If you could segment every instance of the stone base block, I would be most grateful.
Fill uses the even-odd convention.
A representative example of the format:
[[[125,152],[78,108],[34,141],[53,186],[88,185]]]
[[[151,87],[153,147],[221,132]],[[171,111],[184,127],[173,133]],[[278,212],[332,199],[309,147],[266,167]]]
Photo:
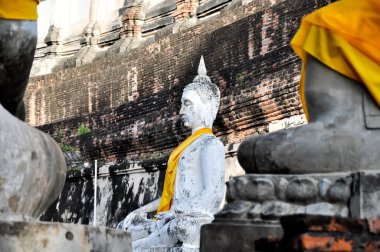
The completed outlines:
[[[279,220],[282,216],[292,216],[301,214],[326,216],[349,217],[356,219],[380,219],[380,206],[379,202],[380,196],[380,171],[359,171],[355,172],[309,174],[296,175],[292,174],[251,174],[232,178],[227,185],[227,204],[216,216],[214,223],[202,227],[200,252],[211,251],[291,251],[283,248],[281,244],[277,242],[283,233]],[[321,239],[310,236],[302,236],[299,241],[304,242],[311,241],[318,245],[325,242],[327,247],[333,241],[329,237]],[[342,237],[334,246],[346,246],[344,233]],[[367,246],[378,246],[378,241],[370,237],[367,240],[371,243]],[[316,250],[319,245],[302,251],[329,251],[327,250]],[[296,227],[300,224],[290,224],[289,229]],[[357,243],[359,247],[367,244]],[[337,250],[341,252],[350,250]]]
[[[278,174],[274,175],[266,174],[252,174],[232,178],[228,183],[227,196],[228,203],[221,212],[217,213],[217,218],[233,219],[260,220],[271,220],[280,218],[282,216],[300,214],[335,216],[359,218],[380,218],[380,205],[378,201],[380,197],[380,172],[374,171],[361,171],[358,172],[324,173],[316,174],[288,175]]]
[[[270,237],[274,239],[280,239],[283,234],[282,229],[279,223],[275,223],[271,224],[267,223],[250,223],[246,222],[238,223],[219,222],[216,219],[216,222],[202,226],[201,235],[200,252],[207,252],[211,251],[226,252],[236,251],[243,252],[250,252],[255,251],[255,242],[260,239]]]
[[[164,247],[160,248],[140,248],[135,250],[134,252],[199,252],[199,248],[195,248],[179,247]]]
[[[11,221],[0,219],[0,251],[15,252],[35,252],[46,251],[65,252],[69,251],[94,252],[132,252],[130,234],[124,231],[106,228],[73,224],[41,222]]]

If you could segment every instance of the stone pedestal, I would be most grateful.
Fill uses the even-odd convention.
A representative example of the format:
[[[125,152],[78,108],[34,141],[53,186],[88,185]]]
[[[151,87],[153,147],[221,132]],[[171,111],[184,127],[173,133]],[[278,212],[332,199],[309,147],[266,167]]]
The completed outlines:
[[[201,251],[210,251],[211,248],[223,243],[218,251],[243,251],[254,251],[255,241],[265,237],[279,240],[282,235],[281,226],[279,222],[280,217],[300,214],[345,217],[360,219],[375,219],[380,217],[380,206],[379,202],[380,196],[380,172],[374,171],[360,171],[356,172],[326,173],[297,175],[284,175],[252,174],[232,178],[227,184],[227,205],[217,214],[214,223],[202,227],[201,246]]]
[[[0,219],[0,251],[15,252],[32,252],[47,251],[64,252],[68,251],[95,252],[132,252],[130,234],[126,232],[118,230],[99,227],[95,227],[73,224],[25,221],[11,221]]]
[[[380,172],[372,171],[361,171],[359,172],[325,173],[315,174],[291,175],[278,175],[254,174],[235,177],[230,180],[227,185],[227,204],[222,211],[218,213],[217,217],[223,218],[258,220],[270,220],[277,219],[281,216],[299,214],[313,214],[329,216],[336,216],[358,218],[378,218],[380,215],[380,204],[377,203],[380,198]]]
[[[135,252],[199,252],[199,248],[188,248],[180,246],[176,247],[171,247],[153,248],[140,248],[134,251]]]
[[[277,222],[273,223],[265,222],[236,222],[218,219],[214,223],[208,224],[203,226],[201,232],[201,238],[200,251],[203,252],[211,251],[226,252],[236,251],[243,252],[248,252],[255,251],[255,241],[263,238],[272,237],[282,237],[282,228]]]

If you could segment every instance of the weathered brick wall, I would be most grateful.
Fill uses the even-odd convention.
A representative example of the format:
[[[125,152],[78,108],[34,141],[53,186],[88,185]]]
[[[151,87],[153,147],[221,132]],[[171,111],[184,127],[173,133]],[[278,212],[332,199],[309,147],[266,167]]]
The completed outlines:
[[[59,128],[64,134],[62,141],[79,147],[86,158],[117,162],[127,159],[139,159],[163,152],[167,152],[181,141],[189,133],[181,129],[178,117],[182,89],[196,74],[199,58],[203,53],[209,74],[220,87],[222,96],[220,109],[215,125],[215,131],[224,143],[238,142],[255,132],[262,133],[266,131],[268,123],[274,120],[302,113],[297,92],[300,66],[300,62],[289,46],[289,42],[296,30],[303,15],[324,4],[325,0],[310,1],[289,0],[252,15],[253,8],[240,8],[229,14],[181,33],[166,37],[144,48],[133,50],[117,57],[103,59],[88,65],[48,75],[32,78],[26,95],[27,111],[27,121],[52,134]],[[80,123],[84,123],[92,131],[84,137],[77,137],[77,130]],[[247,16],[236,21],[241,16]]]
[[[270,122],[290,116],[302,114],[298,93],[298,82],[301,63],[289,46],[290,40],[295,33],[303,16],[315,9],[326,4],[327,0],[280,0],[271,7],[269,1],[261,1],[235,9],[212,20],[182,32],[165,37],[142,48],[135,49],[115,57],[102,59],[81,67],[64,70],[56,73],[32,78],[26,95],[27,119],[30,123],[51,134],[60,142],[80,149],[83,157],[90,162],[97,159],[103,164],[111,163],[110,172],[128,169],[132,161],[149,161],[167,157],[168,153],[190,133],[181,128],[178,115],[183,87],[195,77],[200,56],[204,55],[208,73],[221,90],[221,106],[213,129],[225,144],[236,143],[255,133],[266,133]],[[72,185],[72,180],[68,179],[65,189],[57,205],[52,207],[49,211],[57,209],[59,213],[48,212],[45,219],[54,220],[62,220],[62,214],[71,206],[65,199],[73,196],[76,190],[80,191],[83,207],[69,214],[78,216],[68,221],[88,223],[90,211],[87,206],[92,204],[91,190],[87,190],[86,183],[77,182],[79,189]],[[123,196],[114,202],[113,197],[120,197],[116,192],[108,196],[115,207],[105,207],[102,211],[113,211],[126,202],[135,202],[136,195],[129,190],[122,192]],[[115,216],[115,212],[108,214],[111,218],[103,224],[114,226],[129,210]],[[82,123],[91,130],[87,135],[78,136],[77,130]],[[156,193],[145,195],[138,193],[144,199],[142,203],[156,197]],[[110,176],[109,185],[119,184],[118,178]],[[156,172],[153,176],[162,183],[162,174]],[[140,177],[134,183],[141,183]]]

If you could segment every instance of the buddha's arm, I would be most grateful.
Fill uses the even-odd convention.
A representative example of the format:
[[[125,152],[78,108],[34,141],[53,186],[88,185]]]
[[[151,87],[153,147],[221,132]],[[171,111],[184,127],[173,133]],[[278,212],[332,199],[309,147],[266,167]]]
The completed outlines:
[[[203,190],[196,196],[181,204],[178,208],[185,208],[177,210],[189,211],[188,210],[194,211],[201,210],[212,211],[217,210],[223,198],[224,192],[224,168],[225,158],[224,147],[222,143],[216,140],[207,143],[202,149],[200,157],[201,159],[201,173],[202,181],[199,182],[203,184]]]
[[[201,193],[200,198],[200,206],[208,206],[211,208],[215,207],[219,207],[224,195],[225,156],[224,147],[222,143],[216,140],[211,142],[206,145],[201,153],[201,168],[202,176],[204,187],[204,192]]]
[[[131,212],[125,217],[123,221],[122,221],[117,225],[117,229],[127,230],[130,226],[138,225],[138,221],[141,221],[141,217],[146,218],[147,218],[147,213],[157,210],[160,202],[161,198],[160,198]],[[134,224],[132,223],[137,222]]]
[[[137,209],[136,211],[142,212],[146,213],[156,211],[158,208],[161,200],[161,196],[160,198],[149,203]]]

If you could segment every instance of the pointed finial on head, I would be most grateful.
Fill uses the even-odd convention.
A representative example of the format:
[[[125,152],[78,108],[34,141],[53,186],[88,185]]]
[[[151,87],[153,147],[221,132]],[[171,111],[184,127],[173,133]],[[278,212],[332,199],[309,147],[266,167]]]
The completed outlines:
[[[202,54],[200,61],[198,69],[198,75],[207,75],[207,71],[206,69],[204,59]]]

